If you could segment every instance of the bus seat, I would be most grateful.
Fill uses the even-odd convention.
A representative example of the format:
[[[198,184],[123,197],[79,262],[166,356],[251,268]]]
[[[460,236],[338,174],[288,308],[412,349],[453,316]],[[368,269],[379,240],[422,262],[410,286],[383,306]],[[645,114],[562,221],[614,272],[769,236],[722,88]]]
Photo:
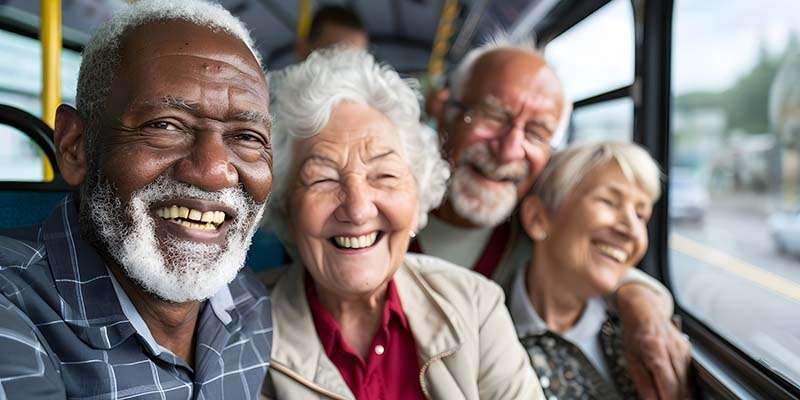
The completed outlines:
[[[53,168],[54,180],[50,182],[34,182],[0,181],[0,229],[5,229],[38,223],[47,217],[57,202],[63,198],[71,189],[61,177],[55,159],[55,146],[52,139],[52,129],[37,117],[12,106],[0,104],[0,125],[7,125],[17,129],[33,140],[49,159]]]
[[[270,230],[261,226],[254,234],[250,248],[248,252],[246,264],[255,272],[261,272],[270,269],[277,268],[290,262],[290,258],[275,234]]]

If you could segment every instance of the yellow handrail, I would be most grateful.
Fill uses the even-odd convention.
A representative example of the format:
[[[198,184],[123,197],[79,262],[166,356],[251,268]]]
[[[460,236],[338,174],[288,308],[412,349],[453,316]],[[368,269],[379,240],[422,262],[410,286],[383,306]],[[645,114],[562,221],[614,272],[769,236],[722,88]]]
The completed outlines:
[[[297,30],[297,34],[298,38],[303,39],[307,38],[309,33],[311,21],[311,0],[298,0],[298,13]]]
[[[62,43],[61,22],[61,0],[40,0],[41,14],[40,39],[42,48],[42,92],[41,96],[42,112],[41,117],[50,127],[54,127],[56,109],[61,102],[61,89],[60,64]],[[53,168],[46,156],[42,153],[44,178],[45,181],[52,181],[54,177]]]
[[[428,75],[431,83],[437,82],[444,71],[444,59],[449,48],[449,42],[450,38],[454,32],[453,23],[457,16],[460,7],[458,0],[446,0],[443,5],[428,65]]]

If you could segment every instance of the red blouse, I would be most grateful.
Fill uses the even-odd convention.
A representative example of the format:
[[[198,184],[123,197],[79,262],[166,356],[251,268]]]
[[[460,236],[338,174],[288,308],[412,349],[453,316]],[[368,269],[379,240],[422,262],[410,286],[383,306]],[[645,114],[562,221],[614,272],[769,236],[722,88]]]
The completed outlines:
[[[305,284],[307,300],[311,311],[318,336],[328,357],[338,369],[345,382],[358,400],[424,399],[419,377],[420,367],[414,338],[404,314],[394,282],[390,281],[388,285],[385,303],[381,318],[381,324],[372,342],[368,358],[364,360],[345,342],[338,325],[329,311],[320,302],[315,286],[310,277],[306,275]]]

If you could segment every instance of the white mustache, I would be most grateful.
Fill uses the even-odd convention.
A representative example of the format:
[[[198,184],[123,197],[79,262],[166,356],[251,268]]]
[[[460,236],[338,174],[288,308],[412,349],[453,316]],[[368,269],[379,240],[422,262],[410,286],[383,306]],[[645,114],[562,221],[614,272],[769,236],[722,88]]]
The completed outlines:
[[[499,164],[495,157],[489,151],[488,146],[484,143],[478,143],[466,149],[463,156],[460,164],[465,165],[469,165],[481,172],[482,174],[491,179],[500,181],[505,180],[512,181],[516,183],[527,177],[529,173],[529,166],[527,162],[521,160],[503,164]]]

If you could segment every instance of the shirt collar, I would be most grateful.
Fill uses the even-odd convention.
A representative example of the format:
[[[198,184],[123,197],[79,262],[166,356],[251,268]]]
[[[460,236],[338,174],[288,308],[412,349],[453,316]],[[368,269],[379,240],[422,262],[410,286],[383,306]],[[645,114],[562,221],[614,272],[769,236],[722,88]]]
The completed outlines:
[[[518,336],[522,337],[534,335],[540,335],[548,331],[548,326],[535,310],[528,295],[526,284],[526,278],[527,267],[521,267],[513,280],[509,302],[509,308]],[[561,336],[574,344],[582,343],[597,336],[606,318],[607,307],[604,301],[599,297],[589,299],[583,312],[574,326],[565,332]]]
[[[304,280],[306,295],[309,306],[317,333],[322,344],[327,354],[342,350],[353,354],[357,354],[344,340],[341,334],[340,327],[329,311],[325,309],[320,300],[315,286],[311,277],[306,272]],[[394,281],[390,280],[387,287],[386,297],[382,314],[381,325],[379,329],[387,333],[391,332],[390,323],[393,319],[399,323],[403,330],[410,332],[410,328],[403,311]]]

